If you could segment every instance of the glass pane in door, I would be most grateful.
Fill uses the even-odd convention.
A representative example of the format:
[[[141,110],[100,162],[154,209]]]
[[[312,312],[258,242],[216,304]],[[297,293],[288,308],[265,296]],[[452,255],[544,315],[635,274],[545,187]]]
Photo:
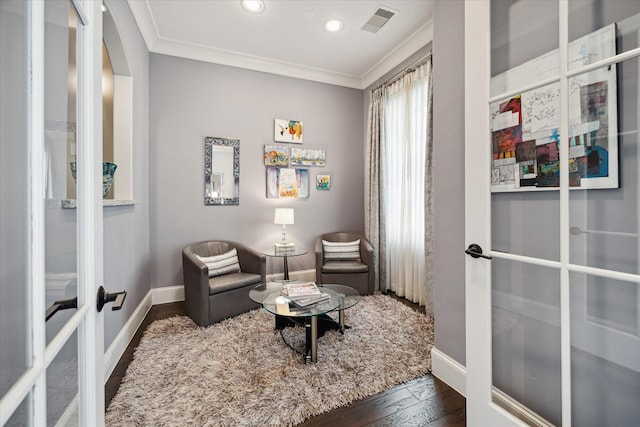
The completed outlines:
[[[560,345],[560,275],[558,270],[527,264],[493,258],[492,264],[492,384],[499,394],[494,396],[494,402],[509,409],[515,404],[534,412],[539,416],[559,426],[561,420]]]
[[[570,46],[569,50],[568,67],[571,70],[611,57],[618,53],[623,53],[636,48],[640,46],[640,2],[625,0],[569,0],[569,19],[568,26]]]
[[[78,404],[77,400],[78,392],[78,346],[77,333],[74,332],[47,369],[47,426],[61,425],[68,426],[78,425]]]
[[[636,425],[640,419],[640,406],[637,401],[640,394],[640,292],[638,283],[608,279],[580,273],[571,273],[570,278],[571,323],[572,423],[576,425],[588,427],[605,426],[627,426]]]
[[[27,2],[2,0],[0,4],[0,201],[0,286],[0,399],[30,365],[28,356],[30,349],[28,340],[30,327],[28,298],[29,292],[29,204],[28,143],[28,78],[28,45]]]
[[[46,170],[45,205],[45,233],[46,303],[48,307],[57,301],[72,299],[77,296],[77,209],[62,209],[62,200],[67,199],[75,199],[75,178],[77,145],[76,140],[76,90],[77,86],[76,63],[76,36],[77,18],[75,10],[68,0],[58,0],[45,2],[45,148],[46,158],[44,166]],[[47,343],[51,340],[73,313],[72,309],[59,312],[47,322]]]
[[[535,88],[522,89],[541,80],[557,76],[559,71],[558,1],[498,0],[491,2],[491,96],[500,98],[490,103],[490,118],[492,151],[491,174],[492,250],[552,260],[559,260],[559,177],[559,160],[558,137],[560,104],[559,99],[559,83],[555,82]]]
[[[570,259],[572,263],[636,274],[640,273],[640,241],[637,236],[640,229],[640,201],[638,195],[640,188],[640,159],[638,155],[640,111],[639,61],[636,57],[600,70],[578,75],[570,80],[570,84],[578,94],[569,100],[570,111],[576,111],[574,128],[590,126],[595,130],[585,129],[585,134],[577,133],[570,150],[578,150],[572,160],[576,165],[576,173],[579,186],[586,189],[570,191]]]
[[[558,48],[559,44],[559,37],[558,16],[559,4],[558,0],[491,0],[491,81],[490,90],[491,98],[512,89],[526,85],[557,75],[559,68]],[[532,61],[536,61],[535,67],[531,67]]]
[[[8,421],[5,427],[22,427],[28,425],[29,403],[30,396],[28,394],[27,397],[21,402],[12,415]]]

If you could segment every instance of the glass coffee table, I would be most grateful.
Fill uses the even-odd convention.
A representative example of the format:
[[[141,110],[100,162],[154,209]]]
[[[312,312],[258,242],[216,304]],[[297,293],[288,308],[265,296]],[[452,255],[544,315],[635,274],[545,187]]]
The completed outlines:
[[[283,282],[269,282],[258,286],[250,291],[249,297],[255,302],[261,304],[264,310],[275,315],[275,328],[279,330],[284,342],[290,347],[297,351],[287,340],[283,334],[284,328],[297,325],[305,327],[305,346],[303,354],[304,361],[317,362],[317,341],[327,330],[336,330],[342,333],[350,327],[344,324],[344,310],[356,305],[360,299],[360,294],[354,289],[347,286],[335,284],[324,284],[318,285],[320,290],[330,295],[331,298],[303,308],[297,307],[281,294],[283,287]],[[333,312],[338,312],[338,321],[327,314]]]

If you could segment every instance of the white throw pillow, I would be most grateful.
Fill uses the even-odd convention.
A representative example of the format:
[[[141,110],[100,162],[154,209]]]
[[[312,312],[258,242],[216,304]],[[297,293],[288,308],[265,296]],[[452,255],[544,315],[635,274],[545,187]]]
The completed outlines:
[[[360,261],[360,239],[349,242],[330,242],[322,239],[324,258],[325,260],[356,261]]]
[[[240,272],[239,260],[237,255],[237,251],[235,248],[221,255],[206,257],[196,256],[207,265],[209,277],[212,277],[234,272]]]

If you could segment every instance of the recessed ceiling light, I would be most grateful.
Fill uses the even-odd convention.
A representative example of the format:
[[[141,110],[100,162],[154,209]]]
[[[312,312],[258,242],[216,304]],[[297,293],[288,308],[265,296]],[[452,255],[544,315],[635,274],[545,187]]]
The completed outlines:
[[[106,5],[102,4],[101,7],[102,12],[106,12],[107,8]]]
[[[335,20],[330,20],[326,22],[325,27],[326,30],[330,32],[336,32],[341,30],[343,26],[343,25],[342,21],[333,19]]]
[[[248,11],[254,13],[259,13],[263,11],[265,6],[262,0],[242,0],[241,3],[243,8]]]

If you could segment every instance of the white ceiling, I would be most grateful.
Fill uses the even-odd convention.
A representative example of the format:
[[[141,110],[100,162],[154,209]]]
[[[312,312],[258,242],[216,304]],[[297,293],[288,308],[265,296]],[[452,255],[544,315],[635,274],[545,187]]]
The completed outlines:
[[[159,53],[355,88],[364,89],[433,39],[432,19],[433,0],[264,0],[265,8],[260,14],[250,14],[241,7],[240,0],[127,0],[150,51]],[[380,6],[398,11],[376,34],[360,29]],[[330,33],[324,30],[324,23],[330,19],[341,19],[345,24],[339,33]]]

